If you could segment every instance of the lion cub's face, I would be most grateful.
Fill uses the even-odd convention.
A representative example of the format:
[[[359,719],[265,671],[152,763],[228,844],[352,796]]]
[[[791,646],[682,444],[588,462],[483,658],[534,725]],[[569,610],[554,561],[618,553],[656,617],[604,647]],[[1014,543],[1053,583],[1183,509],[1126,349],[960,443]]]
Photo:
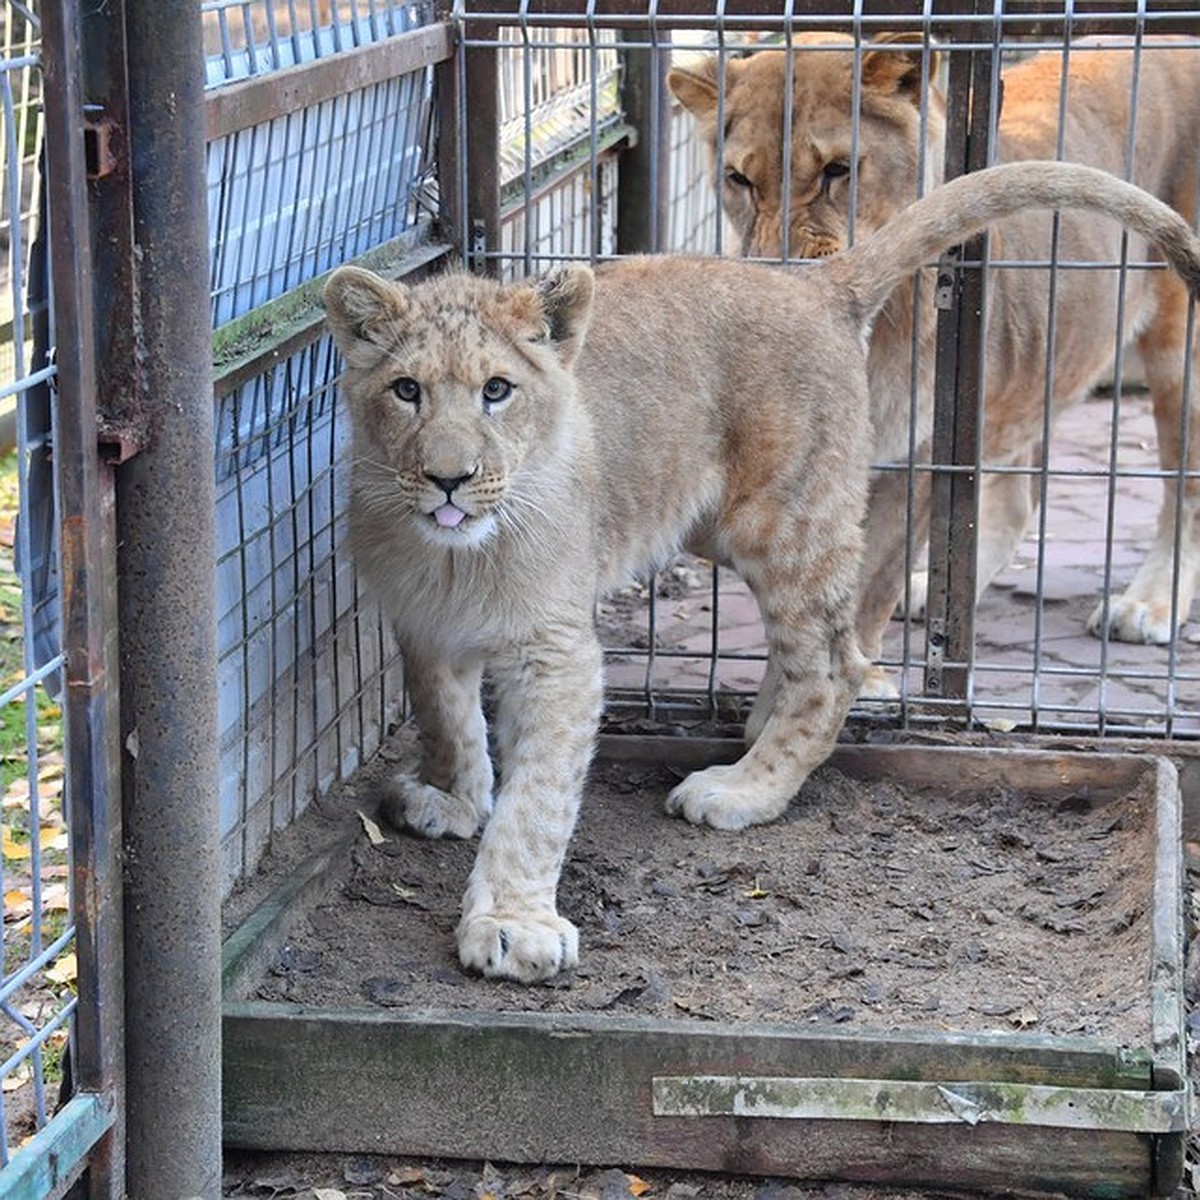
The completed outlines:
[[[725,213],[737,233],[742,255],[777,257],[784,253],[784,203],[791,210],[786,251],[790,257],[823,257],[842,249],[850,239],[851,166],[856,160],[854,236],[870,233],[918,196],[918,173],[924,167],[927,188],[940,178],[945,109],[938,93],[928,90],[925,163],[920,163],[922,79],[931,59],[905,35],[882,39],[861,50],[859,130],[855,139],[852,122],[855,61],[852,38],[828,33],[798,34],[791,67],[792,106],[787,112],[788,54],[767,48],[743,59],[709,57],[672,69],[667,80],[677,99],[691,111],[710,150]],[[790,183],[785,200],[784,173],[785,128],[790,115]],[[724,70],[723,99],[718,86]]]
[[[537,511],[540,466],[564,450],[570,441],[574,388],[569,366],[581,343],[591,305],[592,274],[584,268],[570,268],[539,283],[506,287],[471,275],[447,275],[411,288],[385,281],[367,271],[350,267],[335,272],[324,290],[328,320],[347,365],[342,389],[348,398],[354,433],[354,500],[359,520],[407,524],[431,543],[451,547],[479,546],[507,522],[519,528],[525,519],[521,508]]]

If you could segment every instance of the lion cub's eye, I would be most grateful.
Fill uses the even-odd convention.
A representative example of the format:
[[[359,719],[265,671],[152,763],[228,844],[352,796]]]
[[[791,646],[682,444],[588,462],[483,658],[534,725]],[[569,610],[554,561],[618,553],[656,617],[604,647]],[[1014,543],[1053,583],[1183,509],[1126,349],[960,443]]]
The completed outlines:
[[[514,385],[506,379],[496,376],[487,380],[482,389],[482,397],[487,406],[499,404],[510,398],[514,390]]]
[[[419,403],[421,392],[420,384],[410,377],[400,377],[392,382],[391,389],[398,399],[406,403],[415,404]]]
[[[725,181],[739,188],[750,189],[753,185],[747,176],[733,168],[727,168],[725,174]]]

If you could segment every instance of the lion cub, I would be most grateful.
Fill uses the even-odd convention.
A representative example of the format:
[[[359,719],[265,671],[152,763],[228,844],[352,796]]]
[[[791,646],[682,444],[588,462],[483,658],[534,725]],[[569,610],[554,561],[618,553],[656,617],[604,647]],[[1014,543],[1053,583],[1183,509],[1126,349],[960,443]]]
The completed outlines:
[[[856,236],[882,228],[922,191],[929,191],[941,180],[945,122],[944,98],[925,78],[937,58],[914,36],[886,36],[862,48],[857,140],[851,131],[855,57],[849,36],[815,33],[797,35],[790,74],[792,89],[790,179],[782,180],[787,54],[766,50],[724,63],[723,96],[716,58],[678,64],[668,77],[675,96],[692,112],[710,149],[723,205],[745,255],[778,257],[786,249],[791,257],[818,257],[836,252],[849,241],[850,155],[855,152]],[[981,483],[977,570],[978,595],[1009,564],[1037,503],[1047,390],[1055,413],[1088,393],[1107,371],[1120,342],[1137,341],[1152,391],[1161,466],[1175,472],[1183,459],[1183,384],[1187,356],[1187,292],[1170,272],[1129,271],[1119,307],[1117,271],[1059,270],[1052,298],[1047,270],[995,269],[989,272],[983,463],[1009,471],[985,474]],[[1060,152],[1058,145],[1064,54],[1055,50],[1006,70],[995,152],[1000,162],[1063,157],[1124,175],[1132,118],[1137,132],[1132,179],[1194,221],[1200,153],[1200,76],[1190,38],[1141,38],[1136,80],[1131,40],[1107,39],[1072,44]],[[1125,641],[1167,643],[1174,634],[1172,595],[1177,508],[1181,519],[1177,619],[1186,621],[1200,578],[1200,481],[1189,480],[1180,499],[1176,480],[1167,476],[1156,540],[1125,594],[1097,605],[1088,628]],[[907,461],[915,315],[912,286],[893,294],[873,332],[868,365],[879,463]],[[1012,216],[992,234],[992,259],[1045,264],[1053,250],[1060,262],[1120,262],[1122,231],[1078,213],[1063,215],[1056,237],[1049,217],[1029,212]],[[890,561],[872,539],[859,629],[865,651],[877,657],[884,627],[904,588],[903,559]],[[924,282],[919,333],[917,443],[927,459],[935,344],[931,277]],[[906,473],[880,471],[874,484],[867,527],[905,501]],[[1200,441],[1194,412],[1187,466],[1200,469]],[[1129,262],[1145,260],[1148,247],[1136,236],[1128,245]],[[913,578],[913,610],[924,608],[924,574]],[[919,522],[927,518],[924,493],[915,506]],[[918,484],[927,493],[928,476],[918,472]]]
[[[578,931],[556,911],[556,889],[587,771],[602,700],[601,653],[592,620],[597,592],[688,547],[739,570],[760,603],[769,649],[766,678],[747,725],[748,750],[738,762],[693,773],[672,791],[666,807],[693,822],[730,830],[775,818],[831,748],[865,670],[854,627],[871,442],[866,349],[871,320],[899,280],[980,225],[1026,204],[1081,204],[1119,215],[1152,238],[1200,285],[1200,248],[1178,215],[1131,186],[1089,169],[1024,163],[969,177],[934,193],[846,255],[794,272],[720,259],[635,258],[600,269],[571,266],[538,280],[508,286],[460,273],[409,288],[350,266],[334,272],[325,289],[328,320],[347,366],[342,385],[352,421],[351,537],[358,565],[397,628],[423,752],[418,776],[398,778],[387,816],[423,835],[470,837],[484,826],[456,934],[461,962],[486,974],[533,982],[577,962]],[[479,694],[485,668],[495,688],[500,785],[496,794]]]

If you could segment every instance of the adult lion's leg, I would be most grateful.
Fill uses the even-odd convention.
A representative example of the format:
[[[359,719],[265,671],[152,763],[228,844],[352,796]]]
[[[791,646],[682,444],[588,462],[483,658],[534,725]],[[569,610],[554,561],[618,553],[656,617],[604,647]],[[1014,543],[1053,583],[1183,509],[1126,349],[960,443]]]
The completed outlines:
[[[811,771],[829,755],[868,665],[859,649],[854,624],[861,538],[852,513],[835,516],[780,517],[780,527],[768,546],[750,540],[740,555],[735,544],[729,557],[758,599],[766,630],[773,693],[770,711],[756,710],[761,724],[756,740],[739,761],[692,773],[668,795],[667,810],[698,824],[733,830],[779,817]]]
[[[1033,512],[1037,478],[1023,473],[985,474],[980,481],[978,541],[976,563],[976,602],[980,599],[993,580],[1010,565],[1024,535]],[[1026,454],[1015,466],[1028,467],[1032,465],[1032,458]]]
[[[1105,604],[1098,604],[1087,625],[1091,632],[1129,642],[1163,644],[1170,642],[1176,625],[1186,621],[1200,581],[1200,479],[1186,478],[1181,491],[1179,478],[1166,477],[1155,542],[1131,583],[1122,595],[1109,602],[1105,627]],[[1187,352],[1187,293],[1174,273],[1160,272],[1155,281],[1157,305],[1154,319],[1138,340],[1152,396],[1161,465],[1165,472],[1176,472],[1184,461],[1191,473],[1200,468],[1200,379],[1191,379],[1191,410],[1185,418],[1183,388]],[[1177,604],[1172,603],[1177,533],[1179,550]],[[1200,343],[1189,348],[1195,365]]]
[[[593,748],[602,699],[601,651],[593,630],[585,626],[560,630],[554,639],[541,642],[493,669],[497,695],[497,728],[502,780],[492,818],[484,832],[463,900],[457,939],[462,965],[488,975],[532,982],[550,976],[578,960],[578,935],[574,926],[556,913],[556,887],[574,825]]]
[[[493,773],[487,746],[487,732],[480,701],[481,664],[477,663],[452,663],[410,648],[404,651],[405,679],[421,744],[421,763],[419,775],[399,774],[393,778],[382,799],[382,814],[393,826],[407,826],[425,837],[472,837],[491,812]]]
[[[859,695],[875,699],[893,699],[900,693],[889,672],[876,661],[881,655],[884,632],[896,608],[903,605],[905,572],[908,564],[908,519],[911,512],[913,554],[918,554],[927,542],[929,513],[929,475],[921,470],[913,474],[911,505],[909,499],[910,477],[906,470],[882,472],[873,479],[869,493],[865,533],[865,544],[856,627],[860,648],[871,661],[864,678]],[[923,610],[924,592],[919,600]]]

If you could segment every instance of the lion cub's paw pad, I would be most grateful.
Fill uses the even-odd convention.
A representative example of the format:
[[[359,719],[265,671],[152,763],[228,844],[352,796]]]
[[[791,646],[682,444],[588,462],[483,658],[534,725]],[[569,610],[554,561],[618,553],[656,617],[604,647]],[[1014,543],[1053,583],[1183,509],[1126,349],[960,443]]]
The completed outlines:
[[[771,820],[780,815],[786,807],[787,799],[772,801],[754,789],[732,783],[727,777],[730,767],[718,766],[694,773],[677,785],[666,798],[667,813],[682,816],[692,824],[705,825],[724,830],[736,830]]]
[[[1139,600],[1121,598],[1109,602],[1107,633],[1104,627],[1104,602],[1097,605],[1087,623],[1088,631],[1095,636],[1135,644],[1165,645],[1170,642],[1172,634],[1170,615],[1170,605],[1153,604]]]
[[[486,810],[476,803],[422,782],[411,776],[399,775],[392,780],[381,801],[380,812],[384,819],[395,828],[408,828],[418,835],[429,838],[453,837],[470,839],[478,832],[486,816]]]
[[[520,912],[508,914],[483,914],[464,918],[460,923],[457,934],[460,961],[465,968],[477,971],[488,977],[512,979],[526,984],[550,978],[562,970],[575,966],[578,961],[578,931],[572,923],[550,912]]]

